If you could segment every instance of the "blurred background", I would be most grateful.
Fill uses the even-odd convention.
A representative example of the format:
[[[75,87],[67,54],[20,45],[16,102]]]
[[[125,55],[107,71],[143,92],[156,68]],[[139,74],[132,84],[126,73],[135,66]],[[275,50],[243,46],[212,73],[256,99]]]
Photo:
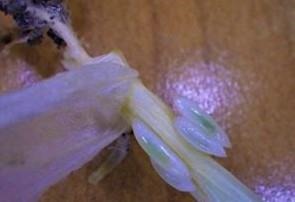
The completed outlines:
[[[182,95],[194,100],[217,120],[229,134],[233,147],[228,152],[228,159],[216,159],[267,202],[295,202],[295,38],[295,1],[289,0],[252,0],[244,1],[230,0],[226,1],[214,0],[97,0],[87,1],[73,0],[68,2],[74,29],[85,47],[93,56],[107,53],[115,49],[123,52],[132,67],[138,70],[145,84],[170,105],[176,96]],[[145,154],[133,140],[128,158],[96,187],[87,183],[87,177],[98,165],[99,160],[95,159],[46,192],[41,200],[43,202],[115,202],[190,202],[194,201],[189,195],[178,192],[164,183],[153,170]],[[33,47],[26,45],[17,45],[9,51],[0,53],[0,93],[21,88],[53,75],[63,70],[60,62],[61,54],[47,38],[41,45]],[[1,32],[12,27],[11,20],[1,13],[0,20]]]

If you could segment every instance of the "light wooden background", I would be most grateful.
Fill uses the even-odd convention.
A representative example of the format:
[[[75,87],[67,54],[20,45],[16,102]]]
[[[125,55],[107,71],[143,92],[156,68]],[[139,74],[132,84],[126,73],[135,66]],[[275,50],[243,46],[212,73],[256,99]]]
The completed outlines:
[[[213,115],[229,134],[233,147],[228,153],[228,158],[218,161],[268,202],[295,202],[295,54],[295,1],[291,0],[229,0],[225,1],[217,0],[95,0],[89,1],[73,0],[68,3],[72,13],[73,25],[87,50],[93,55],[99,55],[115,49],[121,50],[131,65],[139,71],[145,84],[169,103],[179,94],[188,97],[199,103],[201,107]],[[87,178],[97,165],[95,160],[74,173],[45,193],[41,201],[48,202],[189,202],[194,200],[188,195],[178,192],[166,185],[152,169],[147,157],[133,140],[132,147],[128,157],[113,173],[96,186],[88,185]],[[16,47],[7,55],[1,54],[0,71],[0,91],[4,91],[25,86],[61,71],[60,54],[49,41],[45,40],[41,46],[30,48],[23,45]]]

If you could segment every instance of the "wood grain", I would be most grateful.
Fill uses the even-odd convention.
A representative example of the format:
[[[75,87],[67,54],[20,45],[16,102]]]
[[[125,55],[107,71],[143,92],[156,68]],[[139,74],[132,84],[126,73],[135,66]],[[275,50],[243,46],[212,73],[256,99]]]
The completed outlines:
[[[211,113],[230,135],[233,147],[228,153],[228,158],[218,160],[237,177],[260,195],[265,201],[274,202],[295,201],[295,87],[295,1],[265,0],[258,1],[252,0],[244,1],[230,0],[226,1],[214,0],[156,0],[107,0],[85,1],[73,0],[68,3],[72,13],[73,25],[87,50],[93,55],[99,55],[115,49],[121,50],[131,65],[139,71],[146,85],[170,104],[176,96],[182,95],[192,99],[199,103],[201,107]],[[189,195],[175,191],[163,182],[152,169],[147,157],[133,139],[129,156],[113,173],[96,186],[88,185],[87,178],[97,165],[96,159],[74,173],[45,193],[41,202],[139,202],[188,202],[193,200]],[[0,71],[0,88],[2,92],[30,84],[61,71],[60,54],[47,39],[41,46],[31,48],[24,45],[15,46],[7,55],[1,54]],[[6,21],[3,26],[8,26]]]

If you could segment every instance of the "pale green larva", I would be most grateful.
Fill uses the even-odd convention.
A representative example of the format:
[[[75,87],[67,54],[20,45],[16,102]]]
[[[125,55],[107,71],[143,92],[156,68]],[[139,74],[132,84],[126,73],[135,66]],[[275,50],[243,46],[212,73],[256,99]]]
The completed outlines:
[[[195,190],[195,187],[192,181],[192,178],[188,169],[186,165],[179,158],[152,130],[152,129],[143,122],[139,120],[135,120],[132,125],[133,130],[136,138],[138,142],[150,157],[153,166],[159,175],[170,185],[180,191],[191,192]]]
[[[197,124],[194,124],[189,120],[183,117],[177,117],[175,120],[175,127],[179,133],[181,135],[182,135],[185,140],[197,149],[206,153],[221,157],[225,157],[226,155],[225,151],[220,143],[211,137],[207,134],[203,132],[202,128]]]
[[[222,146],[227,148],[231,147],[231,145],[228,137],[225,133],[218,125],[213,118],[212,118],[206,113],[202,110],[193,102],[185,98],[178,98],[175,102],[175,106],[180,115],[189,121],[194,124],[198,131],[199,132],[201,133],[209,139],[214,140],[217,142]]]

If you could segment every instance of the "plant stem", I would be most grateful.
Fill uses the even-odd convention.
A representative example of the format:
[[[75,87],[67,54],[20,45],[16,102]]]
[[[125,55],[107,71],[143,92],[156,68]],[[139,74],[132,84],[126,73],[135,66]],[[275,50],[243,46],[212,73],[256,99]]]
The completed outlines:
[[[64,55],[66,63],[65,67],[68,69],[75,67],[81,66],[83,64],[87,63],[91,58],[85,50],[80,43],[80,42],[76,35],[73,31],[70,25],[63,22],[55,18],[51,19],[49,14],[43,10],[38,8],[32,7],[28,9],[42,20],[47,21],[48,23],[50,28],[52,29],[66,42],[67,46],[66,51],[65,49]]]

